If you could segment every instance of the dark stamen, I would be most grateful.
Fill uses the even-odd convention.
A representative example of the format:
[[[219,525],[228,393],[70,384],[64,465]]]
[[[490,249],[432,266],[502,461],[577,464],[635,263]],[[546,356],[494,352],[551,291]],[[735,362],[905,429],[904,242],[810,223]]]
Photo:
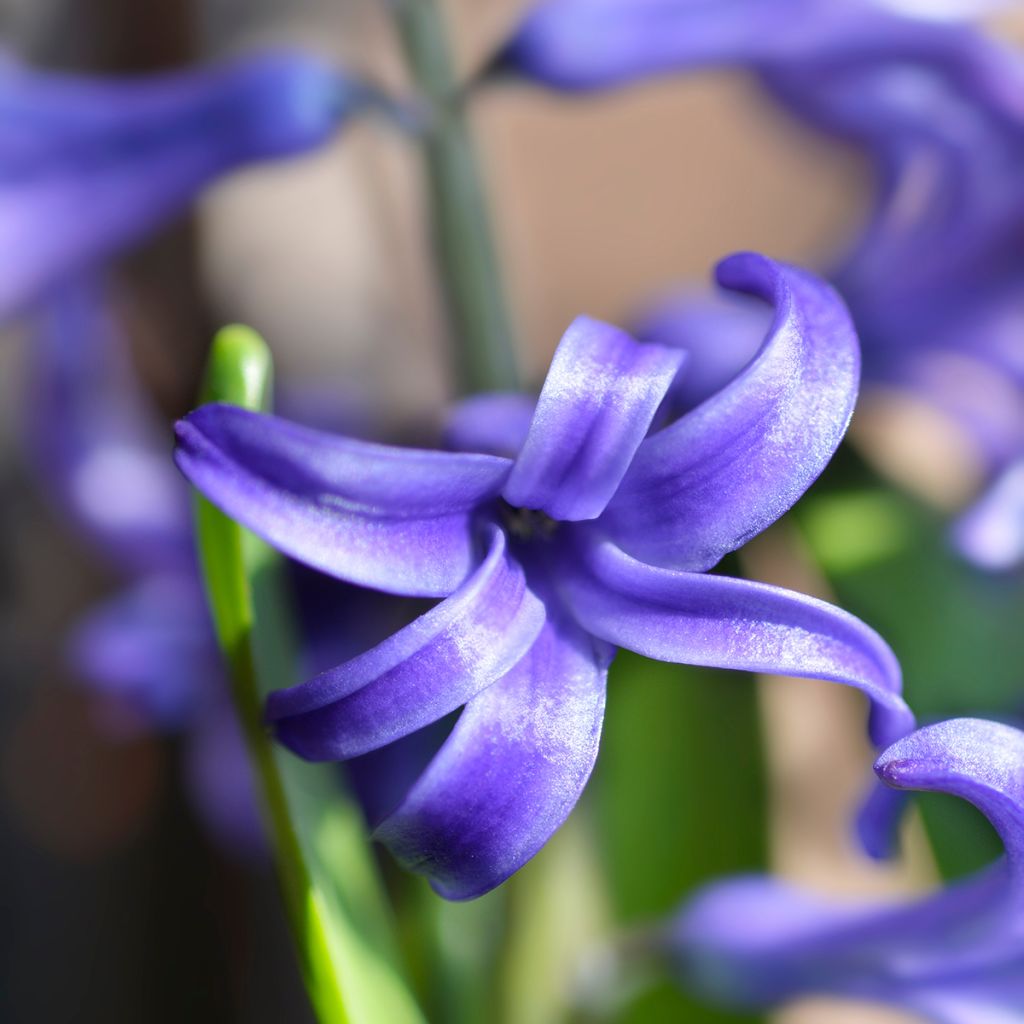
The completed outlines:
[[[503,523],[509,534],[518,540],[548,539],[557,531],[558,522],[539,510],[514,507],[502,501],[501,506],[501,515]]]

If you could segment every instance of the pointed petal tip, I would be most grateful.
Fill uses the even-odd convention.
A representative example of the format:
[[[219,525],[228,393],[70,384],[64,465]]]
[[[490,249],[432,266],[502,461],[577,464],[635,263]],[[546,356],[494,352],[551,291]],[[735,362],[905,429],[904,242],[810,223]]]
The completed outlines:
[[[730,289],[736,288],[749,279],[752,273],[762,272],[771,270],[773,263],[768,257],[752,250],[741,250],[721,258],[715,266],[713,272],[714,279],[720,286]]]
[[[604,516],[604,524],[624,549],[647,563],[691,571],[707,570],[789,510],[823,470],[842,439],[852,415],[859,384],[860,358],[858,342],[847,308],[833,288],[809,272],[755,253],[739,253],[722,261],[717,272],[723,286],[749,295],[775,308],[770,327],[756,354],[723,388],[667,426],[645,439]]]

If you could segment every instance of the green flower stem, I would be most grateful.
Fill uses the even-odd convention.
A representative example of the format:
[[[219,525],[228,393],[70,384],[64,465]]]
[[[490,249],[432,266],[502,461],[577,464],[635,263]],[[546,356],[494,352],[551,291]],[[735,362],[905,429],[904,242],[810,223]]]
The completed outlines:
[[[467,393],[484,390],[517,390],[520,386],[513,333],[491,231],[484,185],[454,73],[443,16],[438,0],[397,0],[396,9],[397,22],[413,76],[431,112],[423,144],[430,193],[433,235],[457,347],[457,374],[460,390]]]
[[[398,972],[389,912],[366,840],[361,814],[329,766],[306,764],[272,743],[262,723],[262,704],[268,690],[295,682],[294,636],[279,555],[201,498],[195,504],[197,543],[216,633],[230,670],[233,692],[265,810],[265,818],[281,879],[287,913],[297,945],[302,973],[320,1024],[421,1024],[423,1018]],[[269,408],[272,376],[271,356],[263,340],[248,328],[230,326],[218,334],[212,348],[202,394],[203,401],[223,401],[256,410]]]

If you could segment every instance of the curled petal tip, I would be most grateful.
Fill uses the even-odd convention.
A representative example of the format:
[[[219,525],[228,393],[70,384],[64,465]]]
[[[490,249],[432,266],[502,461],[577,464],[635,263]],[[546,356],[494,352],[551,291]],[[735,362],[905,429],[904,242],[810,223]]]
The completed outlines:
[[[645,439],[604,516],[603,523],[629,554],[651,564],[693,571],[708,569],[786,512],[824,469],[846,430],[856,398],[860,366],[858,341],[845,305],[832,288],[804,270],[752,253],[740,253],[720,263],[717,273],[721,284],[766,302],[775,310],[769,331],[753,359],[726,386],[668,426]]]
[[[1019,861],[1024,852],[1024,732],[1001,723],[977,719],[953,719],[924,727],[892,744],[876,761],[875,771],[882,780],[894,788],[944,792],[971,802],[986,816],[1001,835],[1011,857]]]

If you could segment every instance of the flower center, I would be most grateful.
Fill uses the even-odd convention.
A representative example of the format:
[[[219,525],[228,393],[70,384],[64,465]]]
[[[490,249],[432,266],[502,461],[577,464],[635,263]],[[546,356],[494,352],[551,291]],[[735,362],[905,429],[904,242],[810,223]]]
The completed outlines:
[[[546,540],[552,537],[557,530],[559,523],[541,511],[513,506],[501,499],[500,504],[500,514],[502,523],[509,534],[519,540]]]

